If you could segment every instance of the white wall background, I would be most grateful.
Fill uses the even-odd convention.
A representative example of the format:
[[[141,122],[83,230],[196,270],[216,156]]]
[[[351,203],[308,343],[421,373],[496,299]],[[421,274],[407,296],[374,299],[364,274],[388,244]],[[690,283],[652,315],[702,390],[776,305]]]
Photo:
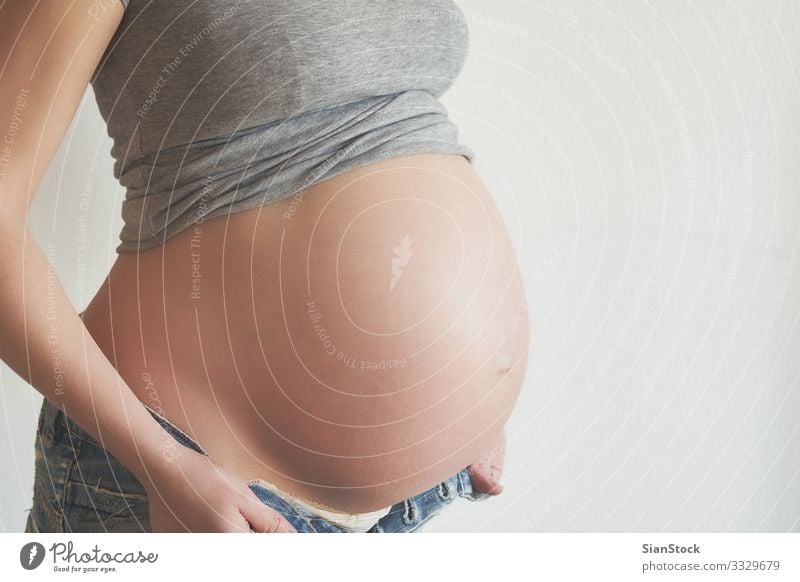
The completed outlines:
[[[464,141],[480,154],[477,169],[496,196],[515,241],[529,293],[532,345],[526,385],[511,422],[504,494],[488,503],[460,503],[429,526],[429,531],[800,531],[800,330],[800,266],[800,4],[787,0],[633,1],[459,0],[471,30],[471,54],[458,84],[444,97]],[[51,250],[60,278],[79,309],[86,305],[113,261],[122,192],[113,177],[109,141],[90,92],[41,189],[30,223],[43,247]],[[6,368],[0,370],[0,472],[0,531],[22,531],[31,496],[34,428],[41,397]]]

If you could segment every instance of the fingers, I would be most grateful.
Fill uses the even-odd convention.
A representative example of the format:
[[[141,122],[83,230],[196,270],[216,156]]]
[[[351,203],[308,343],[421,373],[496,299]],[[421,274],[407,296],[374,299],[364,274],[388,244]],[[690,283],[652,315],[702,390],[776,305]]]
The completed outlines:
[[[253,531],[261,533],[297,533],[295,528],[278,512],[271,508],[256,500],[247,504],[241,511],[243,516],[249,523]]]
[[[503,486],[500,482],[506,449],[506,434],[504,428],[500,433],[493,446],[482,455],[480,459],[468,466],[471,482],[476,492],[491,495],[499,495],[503,490]]]
[[[473,463],[468,468],[471,482],[474,490],[479,493],[484,493],[490,495],[499,495],[503,490],[503,486],[499,481],[499,469],[485,462]]]

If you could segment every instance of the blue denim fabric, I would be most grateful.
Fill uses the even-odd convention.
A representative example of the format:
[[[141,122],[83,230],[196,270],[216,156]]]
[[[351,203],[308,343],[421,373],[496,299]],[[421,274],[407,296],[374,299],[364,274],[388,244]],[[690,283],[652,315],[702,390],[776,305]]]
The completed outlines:
[[[25,532],[150,532],[147,493],[137,479],[105,449],[55,406],[45,399],[40,412],[37,430],[33,504],[26,525]],[[491,496],[473,492],[469,471],[463,470],[427,491],[398,503],[371,529],[369,533],[397,533],[418,531],[433,517],[461,496],[474,502]],[[297,506],[292,505],[276,494],[256,484],[249,487],[261,501],[282,514],[301,533],[344,533],[341,528]],[[148,407],[153,417],[180,444],[203,454],[204,450],[186,434]]]

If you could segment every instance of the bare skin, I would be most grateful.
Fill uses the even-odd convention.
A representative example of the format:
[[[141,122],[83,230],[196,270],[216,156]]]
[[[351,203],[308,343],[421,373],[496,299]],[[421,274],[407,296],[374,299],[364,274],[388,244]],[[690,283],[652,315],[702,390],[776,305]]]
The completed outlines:
[[[12,126],[21,88],[26,88],[23,124],[17,128],[0,204],[0,225],[5,235],[0,246],[0,358],[62,409],[133,472],[148,491],[153,531],[291,531],[291,526],[250,492],[244,479],[264,478],[297,495],[343,511],[370,511],[419,493],[471,463],[476,488],[497,493],[497,461],[483,461],[499,441],[518,394],[526,366],[527,332],[522,286],[506,231],[487,192],[465,160],[454,156],[420,156],[375,164],[310,188],[295,212],[292,198],[225,218],[210,219],[202,225],[199,265],[195,261],[192,229],[179,234],[161,248],[120,257],[81,320],[49,269],[47,261],[25,226],[28,208],[43,173],[64,136],[94,70],[123,14],[117,2],[93,13],[93,0],[30,2],[7,0],[0,10],[7,33],[0,41],[0,128]],[[155,406],[209,450],[211,460],[189,450],[166,458],[162,450],[171,440],[140,403]],[[310,314],[318,314],[337,346],[332,358]],[[60,375],[53,374],[53,333],[57,336]],[[366,363],[368,367],[343,365],[336,351]],[[378,369],[377,363],[404,358],[407,366]],[[202,273],[198,299],[193,297],[197,269]]]
[[[0,37],[0,153],[3,157],[3,173],[0,182],[0,312],[0,358],[45,397],[55,403],[133,472],[149,493],[151,520],[155,531],[268,532],[295,531],[281,515],[260,502],[240,480],[194,453],[167,460],[160,448],[171,439],[144,408],[91,337],[52,271],[26,225],[28,210],[44,173],[66,132],[87,87],[90,78],[124,13],[120,3],[98,3],[93,0],[59,1],[6,0],[0,4],[0,18],[4,32]],[[187,495],[182,483],[188,478],[203,485],[198,498]]]
[[[242,479],[265,479],[294,495],[337,510],[359,513],[379,509],[421,492],[471,464],[476,490],[500,493],[497,446],[520,389],[526,365],[528,333],[523,290],[509,238],[492,198],[467,161],[460,156],[420,155],[378,162],[327,180],[294,197],[226,217],[208,219],[168,240],[163,246],[135,254],[122,254],[83,317],[87,328],[139,399],[160,411],[202,445],[216,462]]]

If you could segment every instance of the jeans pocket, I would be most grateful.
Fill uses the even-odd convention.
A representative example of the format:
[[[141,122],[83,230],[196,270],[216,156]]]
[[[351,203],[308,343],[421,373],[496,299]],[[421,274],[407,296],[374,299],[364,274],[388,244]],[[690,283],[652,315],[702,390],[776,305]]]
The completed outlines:
[[[120,533],[137,533],[150,531],[149,514],[149,507],[147,496],[132,492],[107,490],[84,483],[69,481],[66,486],[64,519],[66,530],[71,532]]]
[[[74,457],[66,477],[64,492],[64,519],[66,531],[79,532],[141,532],[150,531],[148,498],[144,488],[131,472],[105,449],[91,440],[86,440],[80,435],[73,435]]]
[[[60,409],[45,399],[43,403],[37,427],[33,497],[33,502],[26,526],[26,532],[107,532],[116,531],[133,532],[149,530],[148,504],[145,490],[131,473],[105,449],[64,415]]]
[[[32,507],[26,520],[25,533],[60,533],[64,532],[63,525],[62,513],[60,509],[60,505],[55,497],[56,491],[60,490],[54,484],[44,483],[38,474],[39,469],[37,466],[37,475],[34,482]]]

